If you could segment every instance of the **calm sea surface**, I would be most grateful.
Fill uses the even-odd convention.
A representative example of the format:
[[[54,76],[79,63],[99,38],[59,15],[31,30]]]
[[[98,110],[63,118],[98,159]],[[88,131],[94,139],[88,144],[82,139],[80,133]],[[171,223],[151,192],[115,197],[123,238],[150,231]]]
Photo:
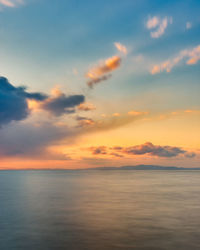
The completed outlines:
[[[0,171],[0,250],[43,250],[60,249],[79,250],[86,249],[90,250],[119,249],[176,249],[187,250],[200,249],[200,171],[128,171],[124,170],[114,171],[99,171]]]

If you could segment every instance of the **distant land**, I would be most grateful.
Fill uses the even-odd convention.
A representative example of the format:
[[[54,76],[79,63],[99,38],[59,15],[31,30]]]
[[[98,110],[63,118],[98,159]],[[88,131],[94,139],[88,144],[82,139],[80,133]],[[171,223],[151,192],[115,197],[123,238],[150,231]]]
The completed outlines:
[[[75,169],[53,168],[55,167],[49,168],[44,168],[36,169],[32,168],[18,169],[10,169],[0,168],[0,171],[52,171],[50,170],[57,171],[77,171],[92,170],[110,171],[115,170],[113,171],[122,170],[148,170],[146,171],[155,170],[176,170],[200,170],[200,166],[199,168],[188,168],[173,166],[168,166],[150,165],[127,165],[129,166],[111,167],[99,167],[91,168],[79,169]]]
[[[200,168],[185,168],[181,167],[167,166],[151,165],[136,165],[134,166],[129,166],[113,167],[104,167],[90,168],[86,170],[200,170]]]

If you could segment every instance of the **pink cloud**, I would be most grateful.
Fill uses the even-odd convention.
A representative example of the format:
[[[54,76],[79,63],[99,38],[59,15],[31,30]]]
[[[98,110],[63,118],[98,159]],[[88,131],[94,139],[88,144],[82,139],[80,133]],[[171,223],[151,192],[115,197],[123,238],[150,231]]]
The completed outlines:
[[[187,65],[192,65],[198,63],[198,62],[200,59],[200,45],[197,46],[191,49],[188,49],[180,51],[177,56],[171,59],[165,61],[159,64],[154,65],[151,70],[151,74],[157,74],[162,72],[165,71],[169,73],[172,69],[172,68],[184,60]]]
[[[148,19],[147,23],[146,24],[146,28],[150,30],[151,30],[150,34],[152,38],[158,38],[163,35],[166,29],[169,24],[172,24],[173,20],[172,17],[165,17],[162,19],[159,17],[155,16],[153,17]]]
[[[0,4],[7,7],[15,7],[20,4],[23,4],[23,0],[0,0]]]

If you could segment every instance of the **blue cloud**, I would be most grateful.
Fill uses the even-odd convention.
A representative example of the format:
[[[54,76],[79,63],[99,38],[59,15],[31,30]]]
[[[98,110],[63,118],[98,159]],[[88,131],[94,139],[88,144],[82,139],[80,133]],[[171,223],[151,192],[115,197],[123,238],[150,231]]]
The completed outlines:
[[[27,99],[33,99],[39,101],[41,101],[47,98],[47,96],[41,93],[28,93],[24,87],[15,87],[4,77],[0,77],[0,126],[4,124],[6,124],[12,121],[17,121],[25,119],[29,114],[29,111],[27,103]]]
[[[42,108],[47,111],[56,116],[60,116],[64,114],[76,113],[75,112],[75,107],[79,105],[85,101],[85,97],[82,95],[75,95],[67,96],[63,93],[56,97],[51,98],[53,97],[48,98],[47,101],[42,104]]]

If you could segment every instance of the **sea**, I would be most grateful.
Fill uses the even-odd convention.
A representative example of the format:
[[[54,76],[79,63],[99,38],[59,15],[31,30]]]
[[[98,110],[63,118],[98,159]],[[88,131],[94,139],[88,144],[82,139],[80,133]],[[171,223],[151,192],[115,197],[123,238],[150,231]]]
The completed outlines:
[[[200,250],[200,171],[152,170],[81,170],[74,171],[66,170],[30,170],[28,171],[0,171],[0,250],[92,250],[109,250],[128,249],[151,250]]]

